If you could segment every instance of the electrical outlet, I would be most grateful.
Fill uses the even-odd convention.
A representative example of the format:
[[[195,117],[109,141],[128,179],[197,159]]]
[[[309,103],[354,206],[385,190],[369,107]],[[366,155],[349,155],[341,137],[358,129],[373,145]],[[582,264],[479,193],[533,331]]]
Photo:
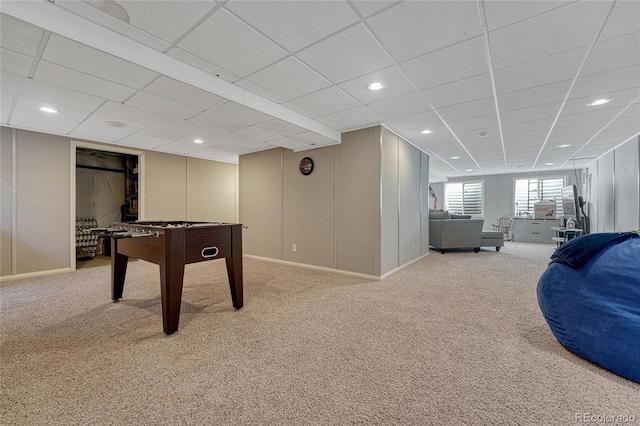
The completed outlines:
[[[296,244],[292,244],[292,252],[296,252],[297,251],[297,247]]]

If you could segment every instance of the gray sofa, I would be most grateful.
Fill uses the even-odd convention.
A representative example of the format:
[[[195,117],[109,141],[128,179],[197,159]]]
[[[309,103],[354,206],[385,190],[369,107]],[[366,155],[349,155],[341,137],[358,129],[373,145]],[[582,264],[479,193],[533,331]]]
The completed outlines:
[[[484,220],[480,219],[472,219],[464,217],[456,218],[451,219],[449,213],[445,211],[444,212],[430,211],[429,228],[429,245],[439,249],[443,255],[446,249],[459,248],[473,248],[476,253],[479,252],[482,242]]]

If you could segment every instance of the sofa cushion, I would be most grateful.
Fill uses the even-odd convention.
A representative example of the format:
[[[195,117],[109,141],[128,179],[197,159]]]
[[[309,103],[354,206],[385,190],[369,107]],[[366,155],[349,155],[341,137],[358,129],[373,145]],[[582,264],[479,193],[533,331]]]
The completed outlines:
[[[451,217],[448,211],[438,211],[430,210],[429,213],[429,219],[432,220],[444,220],[451,219]]]
[[[464,215],[454,214],[450,214],[450,218],[453,219],[470,219],[473,217],[470,215]]]

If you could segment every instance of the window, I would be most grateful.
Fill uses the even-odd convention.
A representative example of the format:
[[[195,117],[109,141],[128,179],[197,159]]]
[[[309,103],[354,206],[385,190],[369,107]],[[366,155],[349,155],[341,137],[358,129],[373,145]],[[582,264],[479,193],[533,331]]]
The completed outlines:
[[[515,192],[514,196],[515,204],[515,215],[517,216],[529,214],[533,214],[534,210],[534,203],[541,200],[555,200],[556,204],[556,218],[563,215],[561,191],[562,187],[565,186],[565,178],[561,177],[554,177],[551,178],[515,179]]]
[[[478,216],[484,216],[484,181],[473,181],[471,182],[465,182],[445,183],[445,209],[454,214],[464,214]]]

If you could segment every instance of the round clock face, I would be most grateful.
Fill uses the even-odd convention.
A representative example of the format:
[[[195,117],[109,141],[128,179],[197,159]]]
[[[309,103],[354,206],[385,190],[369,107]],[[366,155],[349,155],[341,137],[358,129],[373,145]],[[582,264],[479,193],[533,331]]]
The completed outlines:
[[[299,167],[300,171],[303,175],[309,175],[313,170],[313,166],[314,166],[312,158],[306,157],[301,160]]]

